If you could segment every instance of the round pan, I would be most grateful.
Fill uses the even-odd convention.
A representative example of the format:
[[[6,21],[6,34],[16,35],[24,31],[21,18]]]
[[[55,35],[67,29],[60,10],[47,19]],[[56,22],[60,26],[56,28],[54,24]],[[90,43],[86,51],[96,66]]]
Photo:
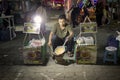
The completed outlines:
[[[64,53],[65,51],[65,46],[58,46],[55,50],[55,55],[60,55]]]
[[[65,45],[68,40],[67,38],[62,46],[58,46],[55,50],[55,54],[58,55],[60,55],[64,53],[66,49],[65,50]]]

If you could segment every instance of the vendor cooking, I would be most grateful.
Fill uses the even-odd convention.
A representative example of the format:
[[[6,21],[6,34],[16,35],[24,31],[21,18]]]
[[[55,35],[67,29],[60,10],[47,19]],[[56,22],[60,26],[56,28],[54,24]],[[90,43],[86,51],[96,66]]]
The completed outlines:
[[[74,42],[73,43],[73,38],[74,34],[71,26],[66,23],[66,19],[65,15],[60,15],[58,18],[58,23],[55,24],[50,33],[49,36],[48,46],[53,46],[53,52],[57,46],[59,46],[63,45],[66,39],[67,39],[67,41],[65,45],[67,48],[67,52],[70,57],[74,56],[73,55],[72,51]]]

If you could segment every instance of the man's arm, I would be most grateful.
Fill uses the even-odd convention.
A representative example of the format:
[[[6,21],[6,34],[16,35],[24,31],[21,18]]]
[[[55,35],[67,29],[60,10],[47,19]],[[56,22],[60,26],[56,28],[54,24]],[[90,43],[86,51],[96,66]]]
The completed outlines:
[[[73,32],[72,28],[68,28],[70,29],[67,31],[69,31],[69,35],[67,37],[68,41],[69,40],[74,36],[74,32]]]
[[[50,34],[49,35],[48,46],[51,46],[52,44],[52,39],[56,31],[56,23],[52,28]]]
[[[70,33],[68,37],[67,37],[69,41],[74,35],[73,31],[68,32]]]
[[[49,36],[48,45],[49,46],[53,45],[52,44],[52,42],[53,32],[50,32]]]

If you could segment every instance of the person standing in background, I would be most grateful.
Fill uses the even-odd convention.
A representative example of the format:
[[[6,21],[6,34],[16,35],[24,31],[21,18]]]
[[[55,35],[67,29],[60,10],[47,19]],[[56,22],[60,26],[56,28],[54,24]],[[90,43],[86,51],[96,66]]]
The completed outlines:
[[[66,18],[68,22],[71,23],[71,11],[69,11],[72,6],[73,2],[72,0],[64,0],[64,11],[66,16]],[[68,12],[69,11],[69,12]]]
[[[114,3],[112,10],[112,18],[113,20],[117,19],[117,17],[116,12],[117,12],[115,4]]]
[[[105,5],[103,11],[103,21],[102,19],[103,23],[102,21],[103,25],[105,24],[108,24],[110,20],[109,21],[110,14],[109,13],[109,9],[107,5]]]
[[[75,26],[78,25],[77,21],[79,14],[80,16],[80,11],[79,4],[81,0],[74,0],[73,2],[72,0],[72,5],[68,11],[66,12],[71,14],[70,15],[71,22],[73,26],[73,28],[77,27]]]
[[[99,28],[102,24],[103,11],[103,3],[101,2],[97,2],[96,7],[96,12],[95,10],[96,14],[96,19],[97,25]]]

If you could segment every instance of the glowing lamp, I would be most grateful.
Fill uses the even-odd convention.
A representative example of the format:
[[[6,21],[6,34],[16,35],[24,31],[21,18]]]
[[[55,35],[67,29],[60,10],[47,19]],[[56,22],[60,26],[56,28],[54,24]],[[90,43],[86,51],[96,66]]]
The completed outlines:
[[[41,23],[42,21],[41,17],[39,16],[35,16],[33,20],[34,20],[35,23]]]

